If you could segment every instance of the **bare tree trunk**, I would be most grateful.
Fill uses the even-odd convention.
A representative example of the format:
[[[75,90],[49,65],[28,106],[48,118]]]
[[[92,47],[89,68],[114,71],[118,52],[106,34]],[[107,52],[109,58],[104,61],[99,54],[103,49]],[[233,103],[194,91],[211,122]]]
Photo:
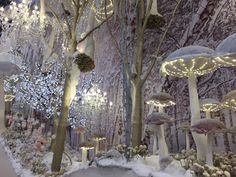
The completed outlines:
[[[4,92],[4,80],[2,74],[0,77],[0,133],[2,133],[5,129],[4,119],[5,107]]]
[[[132,121],[132,146],[135,147],[139,145],[140,145],[141,141],[142,133],[142,90],[141,85],[138,84],[136,85],[133,84],[132,104],[132,115],[131,113]]]

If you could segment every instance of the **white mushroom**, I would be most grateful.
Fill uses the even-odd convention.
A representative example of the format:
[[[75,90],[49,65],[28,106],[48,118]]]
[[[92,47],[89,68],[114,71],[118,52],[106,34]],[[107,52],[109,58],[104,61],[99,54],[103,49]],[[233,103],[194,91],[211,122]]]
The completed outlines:
[[[179,128],[179,129],[184,131],[185,135],[186,145],[186,150],[190,150],[190,142],[189,133],[191,125],[190,127],[189,123],[183,123]]]
[[[191,116],[191,126],[200,119],[200,108],[198,95],[197,88],[197,76],[200,76],[216,70],[218,66],[213,59],[213,50],[209,48],[200,46],[188,46],[177,50],[169,55],[166,60],[162,63],[161,70],[162,74],[167,75],[179,77],[188,77],[188,82],[190,102]],[[206,153],[206,138],[193,132],[193,136],[197,149],[197,158],[205,161]]]
[[[231,91],[224,96],[221,102],[223,107],[228,108],[235,110],[236,110],[236,90],[232,90],[234,91]]]
[[[163,108],[168,106],[172,106],[175,105],[174,98],[169,94],[164,92],[160,92],[158,93],[153,95],[148,99],[147,104],[153,105],[158,107],[159,111],[160,112],[164,112]],[[156,147],[157,141],[155,137],[154,136],[153,149],[153,154],[155,154],[157,149]],[[161,131],[164,137],[165,137],[164,126],[165,125],[161,125],[160,127],[160,131]],[[168,148],[166,143],[164,144],[162,145],[167,147],[163,147],[168,150]]]
[[[213,119],[202,119],[194,123],[191,128],[192,131],[201,134],[205,134],[207,138],[207,147],[206,162],[208,165],[213,166],[213,158],[212,143],[214,135],[214,133],[220,132],[226,129],[225,125],[221,122],[217,120]]]
[[[159,160],[168,156],[169,156],[168,150],[165,138],[164,133],[161,129],[160,126],[164,124],[164,123],[168,123],[173,121],[174,119],[169,116],[165,113],[153,112],[148,116],[146,120],[146,124],[148,124],[148,128],[152,131],[154,132],[154,138],[158,137],[159,155]]]
[[[93,149],[94,149],[94,144],[92,142],[88,141],[87,141],[85,142],[84,142],[80,144],[80,148],[82,149],[82,164],[86,164],[87,160],[87,156],[88,150]]]
[[[215,59],[218,64],[222,66],[236,66],[236,44],[235,46],[236,40],[236,33],[233,33],[235,34],[229,36],[220,43],[217,47],[215,51],[216,51],[216,57]]]
[[[215,100],[216,99],[206,98],[208,99],[204,99],[200,100],[200,106],[201,110],[205,112],[206,116],[206,118],[210,119],[211,117],[211,112],[215,112],[220,110],[220,105],[219,101]]]

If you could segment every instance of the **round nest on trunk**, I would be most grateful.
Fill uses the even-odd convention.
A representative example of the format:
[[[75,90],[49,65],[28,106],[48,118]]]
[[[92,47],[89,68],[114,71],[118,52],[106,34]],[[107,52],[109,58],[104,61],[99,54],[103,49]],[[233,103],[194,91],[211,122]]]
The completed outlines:
[[[159,28],[164,26],[166,22],[163,16],[157,15],[153,15],[151,14],[148,19],[146,28],[149,29],[154,29]]]
[[[77,64],[80,71],[83,72],[87,72],[92,71],[95,67],[95,65],[93,59],[87,55],[83,53],[79,53],[81,54],[76,55],[75,59],[75,63]]]

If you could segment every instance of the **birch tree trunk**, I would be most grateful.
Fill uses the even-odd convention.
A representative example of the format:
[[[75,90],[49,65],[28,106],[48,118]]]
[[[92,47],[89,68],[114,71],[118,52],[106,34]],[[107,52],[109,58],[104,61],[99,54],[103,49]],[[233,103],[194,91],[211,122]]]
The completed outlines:
[[[4,117],[5,115],[4,116],[5,112],[5,105],[4,94],[5,96],[4,91],[4,80],[2,74],[0,77],[0,133],[2,133],[5,129]]]

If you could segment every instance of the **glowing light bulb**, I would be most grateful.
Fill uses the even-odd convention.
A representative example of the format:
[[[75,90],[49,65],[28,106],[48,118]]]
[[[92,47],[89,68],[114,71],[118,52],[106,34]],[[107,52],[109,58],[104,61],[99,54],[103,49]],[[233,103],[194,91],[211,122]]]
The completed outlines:
[[[106,94],[108,93],[104,92],[104,96],[108,95]]]
[[[1,12],[4,12],[4,8],[2,6],[0,9]]]
[[[33,8],[36,10],[38,10],[38,6],[37,5]]]
[[[109,105],[112,106],[113,104],[114,103],[110,102]]]

